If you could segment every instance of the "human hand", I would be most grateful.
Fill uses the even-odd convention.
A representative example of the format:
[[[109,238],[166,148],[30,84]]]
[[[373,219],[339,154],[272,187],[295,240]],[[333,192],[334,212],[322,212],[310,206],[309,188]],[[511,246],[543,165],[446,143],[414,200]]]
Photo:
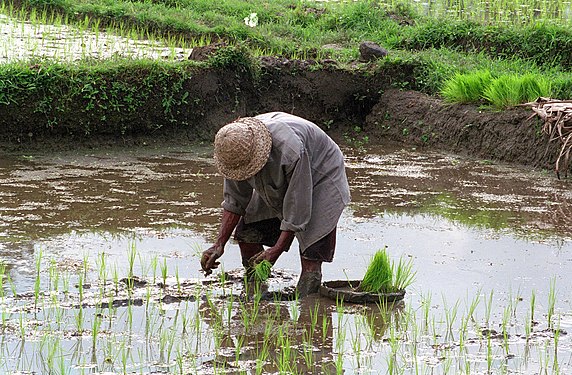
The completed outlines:
[[[249,263],[253,266],[260,263],[265,260],[269,261],[272,265],[274,265],[279,257],[282,253],[283,251],[285,251],[280,248],[275,247],[271,247],[264,251],[258,253],[253,256],[249,261]]]
[[[222,246],[217,245],[213,245],[213,246],[206,250],[202,254],[201,261],[201,267],[205,274],[205,275],[209,275],[212,273],[212,269],[216,269],[220,263],[220,262],[215,261],[223,255],[224,250]]]

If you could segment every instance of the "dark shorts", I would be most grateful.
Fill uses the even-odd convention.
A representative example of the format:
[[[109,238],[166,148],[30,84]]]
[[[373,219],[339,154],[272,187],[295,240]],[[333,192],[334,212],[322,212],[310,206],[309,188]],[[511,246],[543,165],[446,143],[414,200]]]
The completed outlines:
[[[280,226],[282,222],[277,218],[259,221],[247,224],[241,218],[235,230],[234,239],[239,242],[263,244],[262,245],[271,247],[276,243],[281,234]],[[301,256],[307,259],[325,262],[332,262],[334,257],[336,242],[336,227],[330,233],[307,248],[302,252],[301,250]]]

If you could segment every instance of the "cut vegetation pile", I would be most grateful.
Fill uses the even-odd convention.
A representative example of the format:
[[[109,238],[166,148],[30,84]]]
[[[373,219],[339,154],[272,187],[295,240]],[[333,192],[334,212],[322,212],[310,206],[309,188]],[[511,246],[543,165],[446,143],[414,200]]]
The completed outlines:
[[[543,133],[549,136],[549,142],[559,142],[561,146],[555,165],[555,171],[560,179],[560,172],[564,171],[566,175],[570,165],[570,154],[572,150],[572,100],[564,101],[540,97],[537,101],[525,104],[530,105],[535,115],[539,116],[544,121],[544,125],[542,129]]]

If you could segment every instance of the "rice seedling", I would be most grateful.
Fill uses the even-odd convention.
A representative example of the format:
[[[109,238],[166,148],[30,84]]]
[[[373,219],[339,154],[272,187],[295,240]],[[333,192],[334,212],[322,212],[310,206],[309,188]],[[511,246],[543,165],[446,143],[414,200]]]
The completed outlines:
[[[480,70],[478,71],[463,74],[461,73],[457,73],[452,77],[445,81],[443,88],[441,90],[441,94],[447,102],[468,103],[477,103],[483,99],[483,93],[490,84],[493,78],[489,70]]]
[[[423,329],[424,333],[427,333],[429,328],[429,314],[431,307],[431,303],[432,295],[431,293],[427,293],[427,295],[423,296],[422,294],[421,299],[421,303],[423,315]]]
[[[548,328],[552,330],[553,330],[554,325],[553,318],[555,310],[556,294],[556,277],[553,277],[550,282],[550,284],[548,296],[548,303],[547,316]]]
[[[96,349],[98,336],[100,332],[102,320],[102,314],[100,310],[96,310],[96,312],[93,317],[92,320],[91,339],[92,337],[92,350],[95,351]]]
[[[281,350],[277,358],[277,366],[280,373],[291,373],[295,371],[294,365],[295,361],[295,353],[292,348],[290,334],[288,330],[287,326],[279,326],[277,336],[277,346],[281,348]]]
[[[446,299],[443,294],[442,299],[445,313],[446,327],[446,331],[445,340],[454,340],[453,326],[456,321],[457,315],[458,313],[459,301],[456,301],[452,308],[448,307]]]
[[[487,300],[486,298],[485,301],[485,325],[487,328],[491,326],[489,324],[490,322],[490,318],[492,309],[493,297],[493,295],[494,293],[492,289],[489,295]]]
[[[195,300],[171,304],[162,301],[155,293],[163,289],[150,283],[143,288],[136,287],[126,305],[117,305],[117,297],[124,298],[128,292],[124,286],[117,295],[83,287],[83,309],[79,310],[80,288],[88,278],[97,277],[101,272],[98,265],[84,278],[82,270],[77,286],[68,297],[73,308],[56,308],[60,294],[40,292],[38,306],[53,310],[38,313],[34,323],[27,312],[17,312],[11,317],[3,301],[4,336],[15,329],[30,348],[38,334],[43,335],[42,346],[45,360],[47,345],[55,336],[62,340],[52,359],[55,374],[64,363],[70,373],[79,373],[69,365],[87,366],[92,362],[79,343],[70,350],[68,338],[59,334],[68,330],[82,334],[98,361],[127,373],[151,371],[154,365],[170,373],[186,373],[200,367],[206,372],[219,373],[224,371],[243,372],[244,360],[252,361],[251,372],[259,374],[271,372],[300,373],[321,371],[325,373],[358,372],[378,371],[390,374],[405,373],[472,373],[524,371],[525,366],[566,372],[568,368],[561,361],[559,350],[568,343],[568,337],[560,333],[560,320],[552,313],[553,330],[545,335],[534,335],[530,314],[521,317],[516,307],[520,297],[509,296],[501,310],[492,303],[493,293],[486,294],[487,327],[502,327],[501,333],[478,328],[471,332],[470,324],[477,321],[476,315],[482,292],[466,297],[465,303],[445,300],[432,306],[430,293],[421,294],[420,305],[408,304],[405,309],[396,310],[389,304],[362,306],[345,305],[341,299],[336,302],[334,316],[327,312],[335,306],[323,305],[324,301],[308,306],[302,301],[287,304],[280,301],[264,301],[255,296],[248,300],[238,299],[231,290],[223,296],[208,287],[195,289]],[[36,355],[31,354],[21,361],[32,368],[41,361]],[[11,372],[13,362],[0,366],[0,371]],[[0,339],[0,356],[6,355],[7,349]],[[472,339],[473,335],[483,335],[480,345]],[[531,356],[522,359],[521,347]],[[38,328],[32,328],[43,319],[47,321]],[[138,298],[144,302],[141,307],[133,302]],[[542,319],[542,324],[548,324],[548,313]],[[283,346],[289,346],[285,353],[279,353]],[[33,295],[30,294],[29,306],[33,306]],[[51,263],[45,262],[41,267],[52,267]],[[178,278],[184,293],[184,280]],[[104,310],[100,307],[104,301],[108,304]],[[521,337],[523,342],[507,338]],[[453,328],[457,329],[455,335],[448,332]],[[103,288],[104,283],[99,282],[96,287]],[[101,261],[99,256],[94,258],[96,263]]]
[[[162,282],[163,287],[166,288],[167,286],[168,269],[167,264],[167,259],[165,258],[163,258],[163,262],[161,265],[160,270],[161,274]]]
[[[509,322],[511,314],[511,310],[510,304],[505,307],[503,314],[503,317],[501,325],[502,332],[503,342],[502,346],[505,351],[505,357],[508,358],[510,354],[509,349],[509,334],[508,330],[509,326]]]
[[[392,285],[392,279],[393,275],[392,272],[391,261],[387,252],[384,247],[384,249],[375,253],[358,288],[362,291],[375,293],[388,292]]]
[[[253,274],[255,281],[259,282],[260,283],[265,282],[270,276],[272,265],[269,261],[265,260],[262,261],[254,265]]]
[[[331,324],[330,325],[330,320],[328,316],[325,313],[322,317],[321,331],[322,335],[321,337],[322,339],[322,345],[324,344],[328,336],[329,329]]]
[[[526,318],[524,323],[525,337],[527,344],[530,339],[532,331],[532,319],[530,319],[530,313],[527,313]]]
[[[487,369],[487,373],[491,373],[492,366],[493,362],[493,353],[492,340],[490,332],[487,335],[486,357]]]
[[[529,74],[521,75],[514,74],[510,75],[503,75],[492,80],[489,86],[484,89],[483,97],[496,108],[505,108],[528,102],[534,101],[539,97],[551,97],[551,86],[550,81],[544,77],[534,74]]]
[[[531,293],[530,306],[530,324],[531,326],[534,325],[535,320],[535,316],[536,298],[536,291],[533,289]]]
[[[313,349],[312,338],[312,333],[308,330],[304,330],[303,335],[303,339],[301,344],[302,350],[302,354],[301,356],[303,360],[305,365],[310,372],[315,365]]]

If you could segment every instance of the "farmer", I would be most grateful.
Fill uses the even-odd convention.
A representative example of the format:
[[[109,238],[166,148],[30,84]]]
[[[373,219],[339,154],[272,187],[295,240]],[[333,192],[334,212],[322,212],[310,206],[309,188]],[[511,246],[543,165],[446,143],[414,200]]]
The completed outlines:
[[[240,249],[243,264],[248,273],[253,265],[266,260],[274,265],[283,252],[288,251],[295,237],[300,245],[301,273],[297,286],[297,292],[300,297],[317,292],[321,283],[321,264],[333,260],[336,241],[336,225],[344,208],[349,202],[350,196],[342,152],[333,140],[317,126],[308,120],[282,112],[273,112],[251,117],[241,118],[221,128],[215,136],[214,147],[214,161],[219,171],[224,177],[222,221],[216,243],[202,254],[201,265],[207,275],[220,264],[216,260],[223,255],[225,245],[233,232]]]

